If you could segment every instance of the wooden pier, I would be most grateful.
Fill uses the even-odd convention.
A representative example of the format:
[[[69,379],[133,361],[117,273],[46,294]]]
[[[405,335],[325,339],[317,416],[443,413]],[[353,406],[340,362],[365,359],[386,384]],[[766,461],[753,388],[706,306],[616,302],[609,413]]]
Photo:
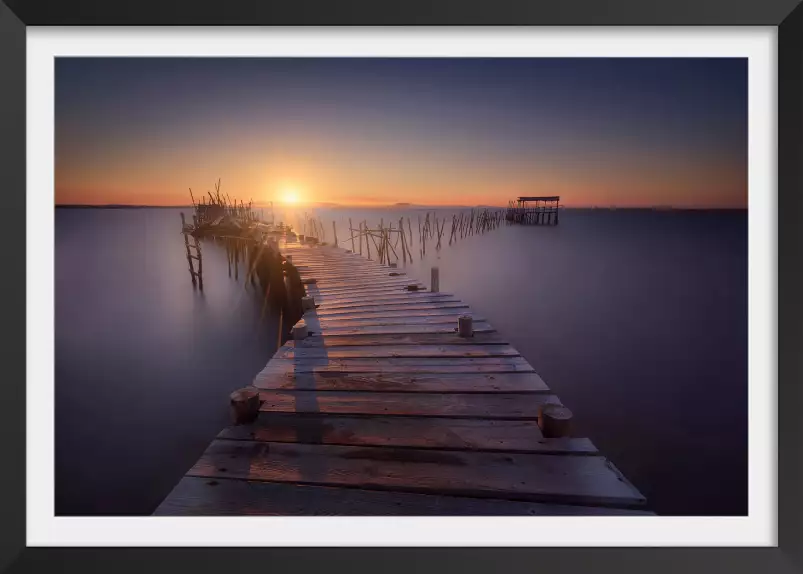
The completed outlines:
[[[511,201],[507,211],[506,218],[509,222],[529,225],[557,225],[559,222],[559,208],[560,196],[537,196],[533,197],[520,197],[514,202]]]
[[[368,260],[339,247],[284,243],[280,250],[298,269],[315,304],[294,328],[299,338],[283,345],[254,380],[254,408],[260,410],[254,423],[229,426],[221,432],[156,511],[155,515],[535,515],[646,514],[643,495],[585,438],[567,435],[571,415],[531,366],[491,325],[452,294],[437,292],[405,275],[402,269]],[[457,333],[458,322],[473,329],[473,336],[463,337]]]

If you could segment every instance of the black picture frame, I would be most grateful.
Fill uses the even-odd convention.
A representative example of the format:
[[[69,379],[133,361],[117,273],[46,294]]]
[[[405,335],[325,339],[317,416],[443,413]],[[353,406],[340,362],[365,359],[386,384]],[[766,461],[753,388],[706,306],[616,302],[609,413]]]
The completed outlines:
[[[530,0],[458,0],[387,2],[364,0],[284,2],[147,0],[135,3],[94,0],[5,0],[0,5],[0,172],[2,185],[0,258],[4,272],[0,283],[2,356],[0,436],[4,438],[0,487],[0,520],[4,526],[0,542],[0,570],[11,573],[48,571],[91,572],[232,572],[268,568],[274,571],[315,571],[322,568],[352,571],[404,572],[414,570],[474,572],[512,571],[589,572],[803,572],[803,475],[801,461],[803,431],[799,409],[803,402],[803,362],[797,355],[803,348],[803,112],[803,9],[796,0],[686,0],[662,3],[639,0],[571,0],[547,3]],[[26,399],[25,359],[26,353],[25,329],[26,135],[26,26],[107,25],[239,25],[384,26],[481,25],[485,26],[626,25],[694,26],[769,26],[778,27],[778,337],[778,548],[281,548],[125,548],[27,548],[25,532],[26,468],[25,435]]]

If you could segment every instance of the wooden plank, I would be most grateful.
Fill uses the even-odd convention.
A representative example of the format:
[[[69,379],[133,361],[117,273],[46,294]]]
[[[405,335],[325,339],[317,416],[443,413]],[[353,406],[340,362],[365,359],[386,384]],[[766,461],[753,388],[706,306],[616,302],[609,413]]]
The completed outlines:
[[[322,292],[339,292],[348,291],[352,292],[356,289],[373,288],[373,289],[384,288],[403,288],[412,283],[419,283],[418,281],[407,277],[388,277],[379,279],[358,277],[352,280],[340,280],[336,281],[318,277],[315,284]]]
[[[397,304],[401,304],[436,303],[450,301],[458,301],[454,296],[444,293],[432,293],[427,291],[419,292],[406,292],[387,294],[369,298],[354,295],[340,297],[330,296],[325,296],[316,290],[316,303],[320,303],[322,308],[329,309],[339,308],[360,307],[368,305]],[[321,300],[317,299],[321,296]]]
[[[550,516],[577,515],[622,515],[641,516],[652,514],[645,511],[574,505],[557,505],[490,499],[428,495],[359,489],[222,479],[214,479],[187,476],[183,478],[154,512],[154,516]]]
[[[376,325],[349,327],[328,327],[315,329],[314,332],[319,333],[325,336],[330,335],[357,335],[380,334],[408,334],[431,333],[455,333],[456,329],[449,324],[415,324],[411,325]],[[474,322],[474,329],[475,333],[479,332],[483,333],[496,331],[487,322]]]
[[[387,277],[404,275],[408,272],[403,268],[396,268],[380,267],[370,262],[363,263],[334,260],[324,263],[317,263],[307,262],[296,265],[300,272],[307,274],[319,274],[323,277],[329,278],[333,277],[340,278],[353,278],[352,272],[357,269],[359,272],[372,273],[378,275],[383,275]],[[395,272],[398,275],[390,275]]]
[[[525,360],[519,357],[494,357],[490,358],[447,358],[443,359],[427,358],[402,358],[368,359],[355,358],[291,359],[276,358],[271,360],[262,372],[275,374],[294,373],[326,372],[331,373],[475,373],[486,373],[534,372],[532,366]]]
[[[384,289],[386,288],[376,289],[365,287],[337,293],[329,292],[320,290],[316,291],[316,302],[321,303],[350,301],[348,302],[360,301],[364,302],[371,301],[376,305],[380,300],[390,298],[394,296],[403,296],[410,292],[403,289]],[[426,288],[419,286],[419,289],[414,293],[429,293]]]
[[[395,271],[371,271],[363,269],[354,269],[347,272],[342,272],[335,269],[329,269],[320,272],[305,270],[300,270],[301,278],[314,280],[316,285],[324,285],[347,284],[360,283],[364,285],[374,281],[390,281],[407,282],[414,281],[415,277],[403,273],[399,275],[390,275]]]
[[[318,318],[318,322],[322,328],[331,327],[345,327],[367,325],[405,325],[428,324],[447,324],[451,326],[457,326],[457,318],[461,314],[451,314],[447,315],[421,316],[413,315],[406,317],[399,317],[393,316],[389,317],[349,318],[334,318],[330,319],[322,318]],[[484,322],[485,319],[471,313],[460,313],[473,316],[475,322]],[[310,323],[310,318],[304,317],[308,324]]]
[[[597,504],[603,506],[633,506],[643,504],[644,498],[605,458],[597,456],[561,456],[533,454],[438,451],[422,449],[400,449],[384,447],[356,447],[226,440],[215,440],[187,475],[214,478],[231,478],[328,486],[340,486],[432,494],[520,500],[535,502]]]
[[[300,341],[288,341],[288,345],[298,348],[335,347],[373,345],[463,345],[467,346],[484,345],[509,344],[497,333],[492,332],[488,333],[476,333],[470,338],[463,338],[454,333],[431,333],[376,335],[354,335],[350,336],[334,335],[323,336],[319,335],[310,336]]]
[[[417,281],[410,281],[402,285],[392,286],[373,286],[369,284],[365,284],[358,286],[339,288],[330,288],[319,286],[319,291],[322,296],[336,297],[341,296],[354,296],[356,293],[366,299],[376,296],[396,294],[404,294],[408,291],[404,288],[411,283],[419,286],[417,292],[427,292],[426,286],[422,283]]]
[[[321,288],[325,288],[331,290],[341,290],[357,288],[378,287],[386,287],[405,286],[412,283],[420,283],[417,278],[405,276],[396,277],[384,276],[375,279],[371,278],[356,277],[352,280],[330,280],[324,277],[314,275],[310,273],[310,278],[315,278],[316,282],[314,284]]]
[[[389,318],[403,318],[407,317],[412,318],[439,317],[453,317],[456,325],[457,317],[464,315],[476,316],[471,310],[465,307],[462,308],[445,308],[423,309],[395,310],[376,310],[372,311],[352,310],[345,313],[333,314],[319,314],[317,311],[313,312],[319,319],[322,323],[327,322],[357,320],[380,319]]]
[[[334,317],[356,313],[366,313],[382,311],[392,312],[397,311],[425,311],[443,309],[450,309],[467,310],[469,306],[464,303],[459,301],[441,301],[426,303],[404,302],[396,304],[380,304],[364,305],[359,307],[333,308],[323,305],[316,310],[318,317]]]
[[[415,416],[471,418],[537,420],[538,406],[545,403],[560,404],[559,399],[553,395],[525,393],[492,393],[488,394],[470,393],[451,393],[447,394],[429,393],[361,392],[276,391],[260,391],[261,412],[340,414],[347,415]]]
[[[320,280],[332,278],[337,279],[351,280],[363,276],[375,275],[386,278],[403,277],[405,273],[405,269],[381,268],[372,262],[346,264],[334,261],[321,264],[299,266],[299,271],[303,274]],[[391,273],[397,273],[397,275],[391,275]]]
[[[387,278],[403,276],[397,274],[402,274],[406,273],[403,269],[381,268],[369,262],[363,264],[355,263],[348,264],[336,261],[332,261],[321,264],[306,264],[302,266],[298,266],[300,272],[311,275],[318,275],[320,279],[341,278],[350,280],[362,275],[363,273],[381,275]],[[390,275],[395,272],[397,275]]]
[[[303,358],[419,358],[456,358],[463,357],[467,358],[520,356],[517,350],[508,345],[431,345],[427,346],[405,345],[376,345],[352,346],[337,348],[330,345],[323,347],[296,347],[292,345],[286,345],[278,350],[274,358],[290,359]]]
[[[399,417],[366,417],[262,413],[254,424],[227,427],[218,434],[218,439],[249,440],[264,442],[290,442],[352,446],[383,446],[405,448],[424,448],[454,450],[464,450],[583,455],[599,453],[588,438],[544,438],[536,422],[532,421]]]
[[[315,261],[300,261],[294,256],[293,262],[299,270],[308,273],[317,272],[327,276],[334,271],[341,273],[346,274],[355,269],[379,273],[388,273],[395,272],[404,273],[404,268],[398,268],[380,267],[375,262],[363,261],[333,259],[319,262]]]
[[[353,303],[320,303],[316,300],[319,315],[335,315],[339,313],[348,313],[354,310],[371,309],[369,310],[380,309],[397,310],[409,308],[412,309],[418,308],[425,309],[457,307],[469,307],[464,302],[452,297],[439,297],[428,300],[423,298],[407,300],[403,299],[397,300],[363,301],[357,301]]]
[[[297,266],[302,276],[308,276],[319,281],[350,281],[362,279],[369,277],[375,277],[381,279],[388,279],[409,277],[404,270],[396,269],[379,269],[372,266],[357,267],[353,266],[340,266],[336,265],[327,265],[314,268]]]
[[[479,373],[443,374],[382,374],[312,373],[287,373],[277,374],[263,371],[256,376],[253,383],[257,388],[267,390],[308,390],[331,391],[396,392],[472,393],[509,392],[547,393],[550,389],[537,373],[501,373],[485,374]]]

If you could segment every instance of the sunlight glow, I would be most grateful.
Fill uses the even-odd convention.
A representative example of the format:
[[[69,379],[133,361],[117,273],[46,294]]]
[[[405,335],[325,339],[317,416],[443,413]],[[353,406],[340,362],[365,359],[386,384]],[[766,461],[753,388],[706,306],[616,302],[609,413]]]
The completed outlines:
[[[290,205],[298,204],[301,200],[301,196],[299,191],[295,188],[289,187],[284,187],[280,192],[279,197],[281,202]]]

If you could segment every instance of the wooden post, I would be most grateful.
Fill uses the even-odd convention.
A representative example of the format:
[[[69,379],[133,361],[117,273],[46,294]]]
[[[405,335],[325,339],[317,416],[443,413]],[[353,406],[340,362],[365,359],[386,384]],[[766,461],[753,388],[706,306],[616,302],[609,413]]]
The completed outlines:
[[[336,225],[334,219],[332,222],[334,238],[334,243],[335,247],[338,247],[338,241],[336,229]]]
[[[184,239],[187,259],[192,283],[194,287],[196,284],[196,278],[191,255],[189,242],[187,234],[185,230],[185,225],[186,225],[184,213],[181,211],[182,232]]]
[[[297,323],[292,329],[292,335],[294,340],[299,341],[305,339],[308,335],[308,328],[306,323],[302,320]]]
[[[231,411],[234,424],[238,425],[251,423],[258,417],[260,405],[259,391],[253,387],[246,387],[233,392],[230,396]]]
[[[468,315],[463,315],[458,318],[458,336],[465,338],[469,338],[473,336],[473,320],[472,316]]]
[[[571,435],[571,425],[572,413],[568,408],[562,405],[548,403],[539,405],[538,414],[538,423],[544,437],[547,438],[553,438],[566,437]]]
[[[403,262],[406,266],[407,259],[405,247],[404,235],[403,216],[399,222],[399,230],[402,246]]]
[[[199,288],[202,292],[203,288],[203,279],[202,258],[202,254],[200,245],[197,237],[195,237],[194,241],[198,263],[198,273],[197,271],[198,283]]]
[[[355,254],[355,249],[353,233],[353,227],[351,218],[349,218],[349,227],[351,242],[352,247],[351,252]]]
[[[433,266],[431,269],[431,286],[430,288],[431,292],[435,293],[439,292],[439,267]]]

